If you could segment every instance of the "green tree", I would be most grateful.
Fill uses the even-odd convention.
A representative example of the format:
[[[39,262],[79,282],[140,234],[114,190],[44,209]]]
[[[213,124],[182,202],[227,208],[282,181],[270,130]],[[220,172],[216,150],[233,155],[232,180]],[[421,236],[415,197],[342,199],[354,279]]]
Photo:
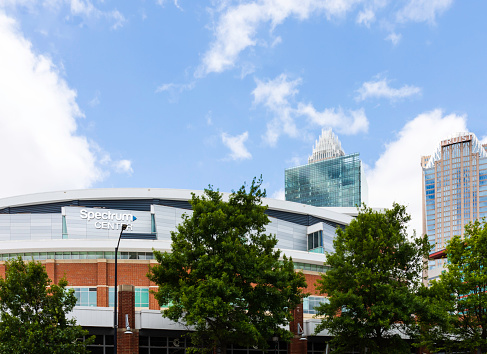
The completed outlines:
[[[318,282],[318,288],[323,294],[327,294],[329,301],[320,305],[317,314],[325,317],[315,331],[327,329],[334,337],[332,343],[338,352],[360,347],[361,353],[394,353],[409,352],[408,344],[401,335],[409,335],[416,324],[415,314],[422,309],[423,304],[418,294],[421,284],[423,264],[423,257],[427,256],[430,248],[426,237],[409,240],[406,231],[406,225],[410,218],[403,205],[394,204],[392,209],[378,212],[364,206],[359,212],[358,216],[343,230],[337,228],[337,235],[334,241],[335,253],[327,255],[327,264],[331,267]]]
[[[75,305],[76,301],[73,291],[65,288],[68,282],[64,279],[57,285],[51,283],[43,266],[37,262],[25,262],[20,258],[10,260],[5,263],[6,271],[5,279],[0,277],[0,353],[19,354],[64,353],[87,353],[86,343],[77,340],[88,333],[76,325],[75,319],[67,319],[66,314],[72,310]]]
[[[191,216],[185,215],[176,232],[172,232],[172,253],[155,252],[155,257],[160,264],[153,267],[148,275],[159,287],[156,297],[160,305],[171,304],[163,312],[163,316],[192,328],[190,335],[194,351],[205,351],[214,348],[224,353],[228,344],[266,346],[266,341],[275,334],[283,339],[291,339],[291,333],[283,327],[293,318],[289,312],[301,302],[303,295],[301,288],[306,286],[303,274],[295,272],[292,259],[285,256],[281,257],[280,251],[275,249],[277,241],[275,235],[265,234],[265,226],[270,223],[261,200],[266,194],[260,188],[263,181],[254,179],[247,193],[245,185],[229,196],[228,202],[222,201],[222,194],[209,187],[202,196],[193,195],[191,201],[193,212]]]
[[[427,334],[437,342],[431,341],[437,345],[432,347],[448,349],[457,348],[483,353],[487,352],[487,229],[485,220],[481,224],[478,220],[465,226],[464,239],[459,236],[454,236],[447,245],[446,251],[448,261],[445,265],[448,271],[441,274],[438,282],[432,280],[431,290],[440,294],[444,302],[443,311],[447,319],[431,329]]]

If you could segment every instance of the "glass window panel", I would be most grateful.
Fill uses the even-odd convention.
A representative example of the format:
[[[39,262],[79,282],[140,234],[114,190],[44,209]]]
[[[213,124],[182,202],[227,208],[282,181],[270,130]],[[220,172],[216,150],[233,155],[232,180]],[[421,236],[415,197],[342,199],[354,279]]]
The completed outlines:
[[[97,306],[97,293],[96,289],[92,290],[93,289],[90,289],[89,294],[89,299],[88,306]]]
[[[79,293],[81,294],[80,299],[80,305],[83,306],[88,306],[89,300],[89,296],[87,291],[83,291],[83,290]]]

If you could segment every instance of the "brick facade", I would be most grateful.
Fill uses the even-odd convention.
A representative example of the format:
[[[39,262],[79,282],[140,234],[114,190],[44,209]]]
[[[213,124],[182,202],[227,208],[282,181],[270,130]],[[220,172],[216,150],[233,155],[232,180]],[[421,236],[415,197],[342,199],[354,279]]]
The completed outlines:
[[[306,354],[307,350],[307,340],[300,335],[303,333],[304,320],[303,315],[303,306],[304,305],[300,304],[292,311],[294,320],[290,323],[289,327],[290,331],[294,333],[294,335],[289,345],[289,349],[288,354]]]
[[[139,331],[135,329],[135,299],[134,286],[130,285],[120,285],[118,292],[119,309],[118,314],[117,350],[117,353],[122,354],[139,354]],[[126,325],[126,315],[128,315],[129,323],[131,334],[126,333],[127,328]]]
[[[118,353],[138,353],[139,339],[139,333],[135,328],[135,287],[149,287],[149,309],[159,311],[160,307],[153,293],[159,288],[146,277],[151,265],[158,263],[154,260],[118,260],[118,284],[131,284],[129,285],[120,285],[118,294],[119,308],[118,317],[119,325],[117,336]],[[97,291],[97,307],[109,307],[109,287],[114,287],[114,260],[108,259],[79,260],[73,259],[71,260],[45,260],[40,262],[45,265],[48,277],[56,283],[65,276],[70,287],[95,287]],[[290,330],[295,334],[289,346],[289,354],[307,354],[307,341],[298,336],[298,322],[303,330],[303,306],[302,304],[293,311],[294,319],[290,324]],[[307,284],[307,288],[303,290],[311,295],[319,295],[315,285],[320,276],[319,272],[303,271]],[[125,314],[129,314],[129,322],[133,335],[125,334]],[[0,276],[5,277],[5,262],[0,262]]]

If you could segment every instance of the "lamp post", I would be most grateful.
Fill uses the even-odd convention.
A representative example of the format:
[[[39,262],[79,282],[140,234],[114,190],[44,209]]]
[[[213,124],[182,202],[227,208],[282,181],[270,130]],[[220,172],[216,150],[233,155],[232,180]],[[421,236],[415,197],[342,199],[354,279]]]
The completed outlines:
[[[118,324],[117,313],[117,281],[117,256],[119,245],[123,231],[127,228],[127,224],[122,224],[121,226],[121,230],[115,250],[115,276],[114,283],[115,287],[114,296],[114,354],[117,354],[117,331],[118,327],[117,322]]]

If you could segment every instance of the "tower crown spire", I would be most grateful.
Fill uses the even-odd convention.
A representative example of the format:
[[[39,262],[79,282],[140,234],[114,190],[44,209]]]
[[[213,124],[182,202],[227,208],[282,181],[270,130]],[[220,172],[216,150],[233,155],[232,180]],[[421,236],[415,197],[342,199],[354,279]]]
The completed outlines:
[[[312,163],[332,158],[343,156],[345,155],[345,153],[341,146],[341,143],[336,135],[332,132],[331,128],[329,129],[323,129],[321,135],[315,144],[312,155],[308,159],[308,163]]]

